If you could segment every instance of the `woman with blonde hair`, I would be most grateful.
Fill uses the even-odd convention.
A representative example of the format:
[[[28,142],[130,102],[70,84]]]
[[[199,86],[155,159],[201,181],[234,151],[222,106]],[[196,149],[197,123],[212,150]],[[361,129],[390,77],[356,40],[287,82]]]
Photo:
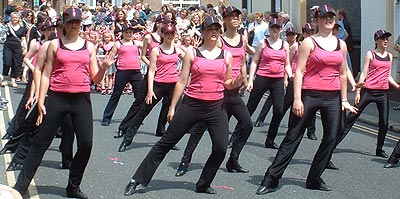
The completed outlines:
[[[14,89],[18,87],[16,83],[16,78],[19,78],[22,74],[22,63],[23,55],[26,54],[27,50],[26,33],[27,31],[25,27],[22,23],[19,15],[16,11],[11,14],[11,21],[5,25],[8,29],[8,33],[3,48],[3,80],[1,84],[3,87],[7,85],[7,79],[11,68],[11,85]]]

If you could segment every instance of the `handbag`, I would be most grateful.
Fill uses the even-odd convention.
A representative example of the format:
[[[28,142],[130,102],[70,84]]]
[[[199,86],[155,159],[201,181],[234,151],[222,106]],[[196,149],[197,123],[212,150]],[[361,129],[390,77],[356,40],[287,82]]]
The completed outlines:
[[[254,35],[255,31],[252,31],[248,32],[248,44],[251,45],[252,45],[254,39]],[[254,28],[255,26],[255,22],[253,22],[254,24]]]

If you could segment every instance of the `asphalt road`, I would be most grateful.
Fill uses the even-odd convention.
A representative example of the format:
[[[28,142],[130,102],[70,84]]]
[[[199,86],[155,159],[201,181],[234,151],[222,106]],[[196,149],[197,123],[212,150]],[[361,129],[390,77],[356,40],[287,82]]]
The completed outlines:
[[[124,189],[136,169],[151,147],[159,138],[154,136],[160,106],[156,107],[145,121],[129,150],[123,153],[117,152],[121,139],[114,139],[113,136],[117,129],[119,123],[125,114],[133,99],[132,95],[123,95],[109,128],[100,126],[103,111],[109,97],[93,93],[92,99],[94,118],[94,145],[91,158],[81,186],[82,190],[92,198],[172,198],[176,199],[216,198],[318,198],[344,198],[398,198],[400,192],[398,181],[400,177],[400,168],[383,169],[384,159],[374,156],[376,142],[375,127],[365,125],[361,123],[352,129],[350,133],[334,153],[333,160],[340,169],[339,171],[326,170],[322,176],[325,181],[334,190],[330,192],[316,191],[305,189],[305,180],[314,154],[320,142],[322,126],[317,116],[317,136],[320,140],[314,141],[304,138],[294,158],[281,179],[279,190],[266,196],[257,196],[255,192],[267,168],[276,154],[276,150],[263,148],[268,122],[262,126],[254,129],[241,155],[240,160],[241,165],[251,171],[246,174],[233,174],[227,172],[224,161],[212,185],[217,189],[218,195],[209,195],[194,193],[195,185],[205,161],[210,153],[210,139],[208,135],[204,136],[194,154],[188,173],[180,178],[174,176],[188,138],[187,134],[178,144],[180,151],[171,151],[160,166],[149,185],[146,193],[127,197],[123,196]],[[35,186],[31,186],[31,198],[51,199],[64,198],[68,175],[68,170],[60,170],[61,155],[58,151],[59,139],[55,139],[47,152],[34,178]],[[0,120],[1,134],[3,135],[8,122],[20,99],[24,86],[20,84],[19,89],[1,88],[1,95],[5,96],[10,99],[9,111],[0,112]],[[19,172],[6,172],[5,169],[10,160],[8,155],[0,157],[0,183],[13,186]],[[398,139],[397,134],[391,135],[387,137],[384,149],[390,154],[394,145]],[[276,142],[280,143],[287,128],[287,114],[280,129]],[[237,123],[234,119],[230,123],[230,130]],[[270,114],[265,121],[270,121]],[[257,112],[252,116],[255,120]]]

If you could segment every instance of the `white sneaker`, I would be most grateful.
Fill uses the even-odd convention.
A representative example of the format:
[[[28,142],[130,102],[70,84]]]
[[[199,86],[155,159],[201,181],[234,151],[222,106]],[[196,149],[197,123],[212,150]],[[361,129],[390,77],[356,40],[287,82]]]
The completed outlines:
[[[10,102],[4,97],[0,96],[0,103],[6,104]]]

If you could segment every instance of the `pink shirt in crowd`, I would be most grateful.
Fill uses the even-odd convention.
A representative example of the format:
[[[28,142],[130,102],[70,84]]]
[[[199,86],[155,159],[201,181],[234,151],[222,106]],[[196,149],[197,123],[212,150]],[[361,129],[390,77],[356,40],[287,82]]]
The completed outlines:
[[[372,51],[372,55],[373,57],[369,65],[369,70],[365,83],[365,88],[370,89],[384,90],[388,90],[389,88],[389,73],[392,63],[390,59],[390,53],[387,53],[387,56],[384,58],[379,57],[376,53]]]
[[[77,50],[70,50],[65,47],[61,47],[61,39],[58,39],[58,48],[56,53],[50,80],[50,90],[57,92],[72,93],[77,93],[90,92],[90,81],[91,83],[89,72],[89,58],[90,54],[87,48],[87,44],[86,40],[84,45],[81,49]]]
[[[245,57],[245,48],[243,40],[243,38],[241,35],[239,44],[235,46],[232,46],[223,39],[223,37],[221,37],[222,45],[222,49],[223,49],[230,52],[231,53],[233,57],[232,66],[232,79],[237,79],[235,78],[241,74],[241,72],[242,62]]]
[[[195,53],[195,57],[190,71],[191,73],[191,81],[185,93],[188,96],[196,99],[205,100],[219,100],[223,99],[224,95],[224,84],[226,76],[227,64],[225,58],[225,51],[221,49],[221,54],[217,58],[212,60],[206,58],[202,55],[198,49],[194,49]]]
[[[117,51],[118,54],[117,67],[118,70],[140,70],[139,50],[136,44],[133,41],[133,45],[125,45],[121,42],[120,41],[120,46]]]
[[[341,89],[340,84],[340,70],[343,59],[343,55],[340,44],[339,38],[337,41],[338,42],[337,47],[334,51],[327,51],[320,47],[316,41],[311,37],[314,44],[314,50],[310,54],[306,64],[306,70],[304,75],[302,89],[316,90],[331,91],[336,91]]]
[[[260,56],[259,68],[258,69],[256,74],[260,76],[274,78],[280,78],[284,77],[285,70],[284,69],[285,67],[286,51],[284,47],[284,41],[282,41],[282,45],[280,49],[278,50],[273,49],[270,45],[267,39],[265,39],[265,47],[262,52]]]
[[[177,52],[175,48],[172,54],[166,54],[161,48],[157,48],[159,49],[159,55],[156,64],[156,74],[154,78],[155,83],[156,82],[165,83],[175,83],[178,81],[179,77],[179,73],[177,63],[179,59],[178,53]]]

